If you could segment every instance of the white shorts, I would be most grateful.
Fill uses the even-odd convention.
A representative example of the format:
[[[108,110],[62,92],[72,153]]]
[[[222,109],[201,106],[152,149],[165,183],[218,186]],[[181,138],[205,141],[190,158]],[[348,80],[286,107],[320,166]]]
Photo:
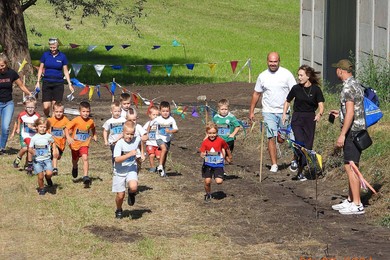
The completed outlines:
[[[126,175],[121,176],[115,175],[113,177],[112,192],[122,192],[126,191],[126,184],[130,181],[137,181],[138,183],[138,179],[137,172],[130,172]]]

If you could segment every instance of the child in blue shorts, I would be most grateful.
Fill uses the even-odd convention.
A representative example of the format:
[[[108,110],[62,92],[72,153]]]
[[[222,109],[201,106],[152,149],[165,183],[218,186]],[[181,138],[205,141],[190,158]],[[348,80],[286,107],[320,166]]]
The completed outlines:
[[[53,184],[51,179],[52,173],[51,149],[55,144],[52,135],[46,132],[50,127],[49,121],[45,117],[41,117],[36,120],[34,124],[38,132],[31,138],[29,145],[29,152],[33,157],[33,164],[34,172],[38,177],[38,191],[39,195],[45,195],[46,192],[44,188],[44,178],[46,178],[47,185],[52,188]]]
[[[116,143],[113,155],[115,163],[114,166],[114,172],[112,188],[112,192],[116,192],[116,200],[115,198],[116,206],[115,217],[121,219],[123,214],[122,205],[125,197],[126,185],[127,183],[128,191],[128,203],[131,207],[135,202],[135,197],[138,187],[137,165],[136,156],[138,147],[139,148],[141,141],[141,137],[135,134],[135,124],[131,121],[127,121],[123,126],[123,137]]]

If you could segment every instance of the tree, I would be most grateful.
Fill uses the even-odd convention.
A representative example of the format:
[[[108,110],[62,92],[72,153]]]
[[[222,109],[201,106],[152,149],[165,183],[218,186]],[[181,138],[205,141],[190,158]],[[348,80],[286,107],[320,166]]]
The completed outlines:
[[[76,11],[81,10],[80,23],[85,18],[91,16],[97,16],[101,18],[102,26],[105,26],[113,17],[116,24],[121,23],[129,25],[139,36],[140,32],[136,25],[135,20],[143,16],[143,5],[148,0],[136,0],[130,8],[125,8],[117,12],[117,5],[115,1],[111,0],[46,0],[52,7],[55,15],[64,19],[64,24],[67,29],[72,29],[71,23]],[[25,58],[29,64],[31,64],[31,60],[29,52],[27,35],[26,30],[23,13],[26,9],[34,7],[38,0],[0,0],[0,26],[1,30],[0,37],[0,44],[10,61],[10,67],[16,70],[19,68],[18,62],[22,62]],[[32,73],[32,66],[27,64],[25,71],[27,75]]]

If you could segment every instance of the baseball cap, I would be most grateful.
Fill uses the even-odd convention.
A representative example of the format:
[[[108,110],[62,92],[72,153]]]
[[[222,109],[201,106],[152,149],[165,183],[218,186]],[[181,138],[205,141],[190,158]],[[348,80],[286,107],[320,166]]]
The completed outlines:
[[[353,65],[351,61],[347,59],[342,59],[337,62],[339,63],[334,63],[333,62],[332,67],[336,68],[339,68],[343,70],[352,71],[353,67]]]

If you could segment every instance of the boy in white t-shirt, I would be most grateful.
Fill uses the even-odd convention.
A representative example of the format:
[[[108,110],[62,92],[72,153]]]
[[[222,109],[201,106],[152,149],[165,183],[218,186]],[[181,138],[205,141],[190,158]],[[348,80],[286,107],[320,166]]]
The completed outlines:
[[[155,119],[151,121],[148,130],[148,134],[154,125],[157,127],[156,138],[156,142],[161,151],[160,161],[157,170],[161,177],[166,177],[165,169],[165,165],[167,156],[170,146],[170,144],[173,134],[178,132],[178,128],[175,120],[170,114],[171,110],[170,109],[170,103],[166,101],[162,101],[159,107],[160,111],[160,115]]]
[[[135,135],[136,135],[140,137],[142,142],[141,141],[140,149],[137,150],[137,156],[136,154],[137,159],[138,169],[138,174],[141,169],[142,162],[145,160],[144,143],[148,138],[147,132],[143,128],[140,124],[137,124],[137,120],[138,118],[137,113],[135,109],[130,107],[128,110],[127,117],[127,121],[132,121],[135,125]]]
[[[116,192],[116,196],[115,200],[116,204],[115,218],[122,218],[123,211],[122,206],[125,196],[126,184],[128,188],[128,203],[130,206],[134,205],[136,193],[138,188],[138,184],[137,165],[136,158],[137,150],[141,142],[141,138],[135,134],[135,124],[131,121],[127,121],[123,126],[123,137],[116,143],[113,156],[115,161],[114,168],[114,172],[112,188],[112,192]]]
[[[123,125],[126,121],[126,118],[121,117],[121,107],[120,102],[116,101],[111,104],[111,111],[112,117],[106,121],[103,125],[103,136],[105,145],[110,147],[112,154],[116,143],[118,140],[122,138],[123,132]],[[112,157],[112,161],[114,164],[114,157]]]

